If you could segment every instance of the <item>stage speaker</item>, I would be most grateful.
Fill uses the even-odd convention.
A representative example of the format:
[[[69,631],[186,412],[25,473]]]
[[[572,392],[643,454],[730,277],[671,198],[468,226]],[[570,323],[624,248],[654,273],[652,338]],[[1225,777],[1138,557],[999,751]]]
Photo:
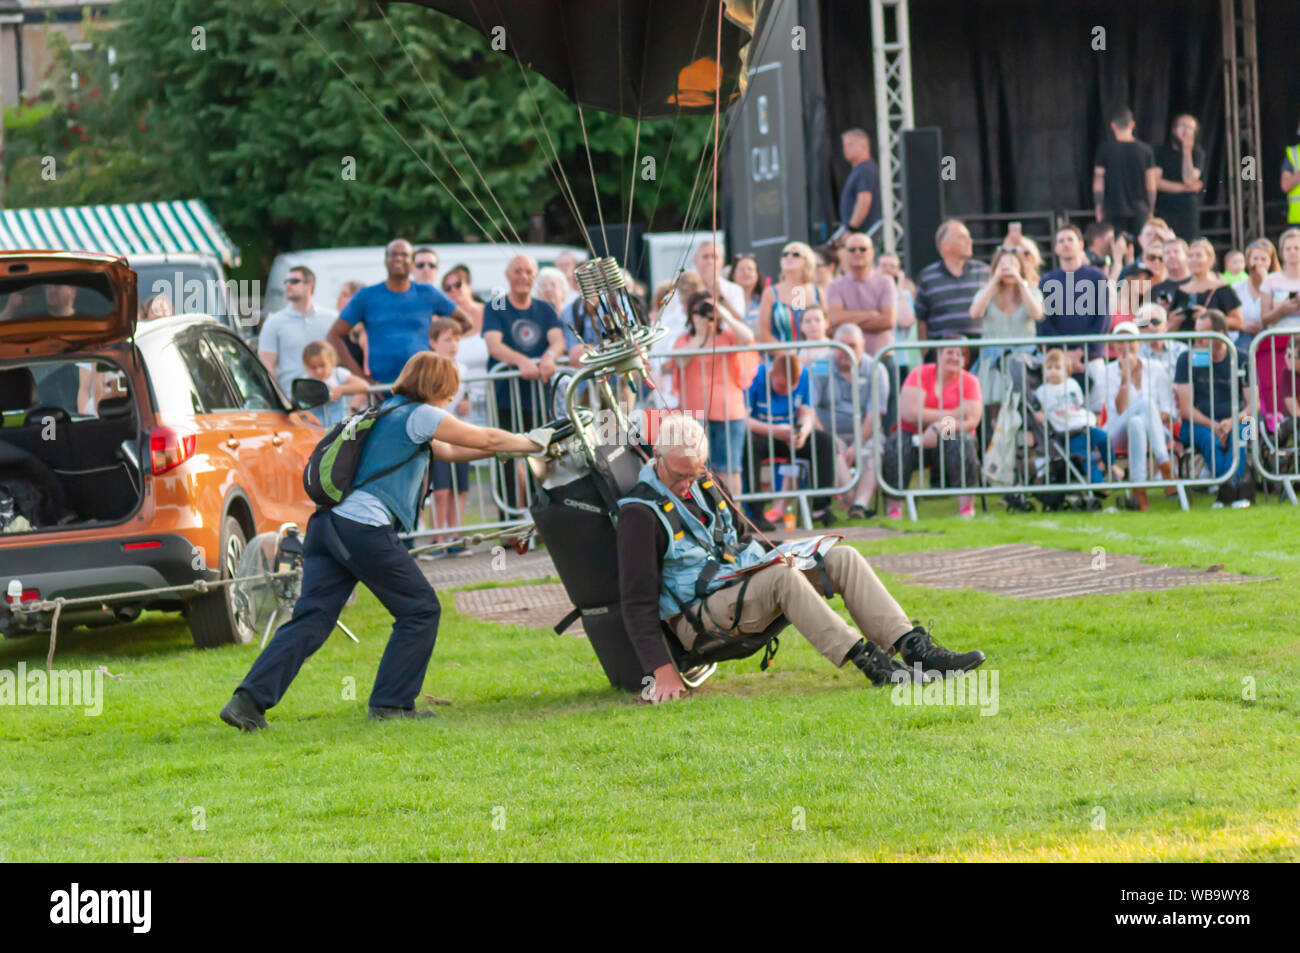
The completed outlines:
[[[643,253],[644,224],[634,222],[630,227],[622,224],[607,224],[603,229],[598,225],[587,227],[588,238],[598,257],[606,256],[606,242],[608,246],[608,255],[616,259],[622,268],[630,272],[635,280],[644,283],[648,280],[648,256]],[[625,246],[627,250],[626,261],[624,257]]]
[[[901,142],[901,177],[903,196],[903,238],[902,249],[905,271],[912,279],[927,265],[940,259],[933,237],[945,216],[943,191],[941,131],[937,126],[903,131]]]

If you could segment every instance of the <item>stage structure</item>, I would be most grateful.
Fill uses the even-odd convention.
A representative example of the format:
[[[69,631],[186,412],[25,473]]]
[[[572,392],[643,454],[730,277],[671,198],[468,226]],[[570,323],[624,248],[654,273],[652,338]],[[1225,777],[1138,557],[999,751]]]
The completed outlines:
[[[1225,93],[1229,215],[1232,247],[1242,248],[1253,237],[1265,233],[1258,58],[1255,0],[1221,0]],[[1250,161],[1250,169],[1242,163]]]
[[[1186,110],[1199,118],[1206,161],[1201,228],[1219,247],[1237,247],[1281,224],[1274,212],[1285,205],[1276,184],[1284,146],[1292,144],[1300,86],[1288,44],[1300,26],[1300,5],[1290,0],[1160,0],[1138,7],[1124,0],[1096,0],[1085,7],[1060,7],[1047,25],[1035,15],[1040,3],[1024,0],[882,0],[853,4],[810,2],[820,26],[821,86],[828,91],[823,136],[808,135],[806,168],[829,172],[825,195],[810,181],[809,208],[836,200],[849,170],[839,157],[839,133],[856,125],[873,131],[873,155],[880,169],[882,226],[874,237],[878,249],[907,252],[900,236],[908,222],[902,139],[917,124],[940,129],[944,151],[957,159],[961,178],[936,181],[949,211],[973,224],[978,254],[989,252],[1011,219],[1034,222],[1041,241],[1059,220],[1085,222],[1091,215],[1090,177],[1097,147],[1107,134],[1108,111],[1125,104],[1135,109],[1141,137],[1154,145],[1167,141],[1171,117]],[[816,214],[809,216],[812,241],[821,240]],[[733,236],[738,249],[746,247],[743,228]],[[816,80],[804,72],[801,81],[809,88]]]
[[[872,44],[876,114],[876,160],[879,168],[881,187],[881,234],[874,236],[876,245],[888,253],[901,253],[904,194],[902,167],[902,132],[914,128],[908,0],[871,0]]]

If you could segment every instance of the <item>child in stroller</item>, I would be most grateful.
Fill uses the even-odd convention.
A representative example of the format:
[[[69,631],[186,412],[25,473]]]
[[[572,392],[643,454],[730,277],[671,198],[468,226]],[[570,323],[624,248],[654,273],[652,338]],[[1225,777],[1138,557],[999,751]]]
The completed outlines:
[[[1115,464],[1106,432],[1096,425],[1096,416],[1083,406],[1083,396],[1078,383],[1067,375],[1067,364],[1064,351],[1057,348],[1048,351],[1043,362],[1046,381],[1033,391],[1033,401],[1039,405],[1033,413],[1035,421],[1048,426],[1038,428],[1047,444],[1058,443],[1063,436],[1068,444],[1068,458],[1080,457],[1088,468],[1090,483],[1104,483],[1107,478],[1106,468],[1110,468],[1116,479],[1123,479],[1122,470]],[[1096,457],[1089,450],[1097,450]]]
[[[1036,495],[1044,509],[1054,510],[1066,505],[1089,510],[1100,508],[1098,496],[1091,488],[1091,484],[1104,482],[1113,463],[1106,432],[1094,426],[1092,414],[1085,410],[1079,386],[1067,376],[1064,351],[1052,349],[1040,365],[1036,355],[1022,353],[1006,355],[1002,363],[1008,386],[1008,398],[998,418],[998,430],[1004,434],[1004,451],[1014,444],[1016,456],[1014,463],[1008,459],[998,482],[1023,483],[1079,484],[1079,491],[1053,491]],[[1032,510],[1032,506],[1022,494],[1011,494],[1003,500],[1011,510]],[[1096,451],[1100,460],[1088,459],[1090,450]]]

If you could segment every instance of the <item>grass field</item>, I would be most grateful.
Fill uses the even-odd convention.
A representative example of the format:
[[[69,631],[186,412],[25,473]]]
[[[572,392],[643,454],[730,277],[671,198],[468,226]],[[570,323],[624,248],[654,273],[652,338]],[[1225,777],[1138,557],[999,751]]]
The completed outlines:
[[[1300,860],[1300,545],[1300,513],[1277,503],[1244,511],[1212,511],[1200,496],[1188,515],[1161,501],[1151,513],[983,516],[970,523],[948,518],[952,503],[923,507],[920,535],[864,546],[866,553],[1023,542],[1088,551],[1098,545],[1166,564],[1276,576],[1276,581],[1048,602],[916,587],[885,577],[905,608],[952,648],[982,647],[999,675],[999,711],[987,718],[975,707],[899,707],[854,670],[835,670],[789,631],[772,672],[759,673],[756,658],[729,663],[696,696],[676,705],[648,708],[609,688],[585,640],[458,618],[449,596],[425,691],[453,700],[433,723],[371,723],[364,704],[387,631],[387,616],[367,592],[344,617],[363,640],[358,647],[337,633],[306,666],[264,733],[243,736],[217,721],[217,712],[257,654],[255,645],[196,653],[183,624],[170,617],[61,636],[57,666],[110,669],[103,714],[92,718],[70,708],[0,709],[0,858],[8,860],[583,860],[587,859]],[[44,665],[44,638],[0,644],[0,668]],[[346,680],[355,679],[357,700],[344,700]]]

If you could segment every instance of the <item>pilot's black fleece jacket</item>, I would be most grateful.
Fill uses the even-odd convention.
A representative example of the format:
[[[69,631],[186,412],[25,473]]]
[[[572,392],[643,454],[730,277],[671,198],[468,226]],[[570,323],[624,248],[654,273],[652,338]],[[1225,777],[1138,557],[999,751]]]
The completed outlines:
[[[660,624],[659,601],[663,563],[668,544],[667,532],[655,512],[647,505],[629,504],[620,508],[617,534],[618,542],[619,571],[623,621],[635,651],[646,674],[672,661],[665,645]],[[698,519],[704,521],[704,511],[692,500],[676,499],[677,503],[685,507]],[[737,526],[743,528],[745,524],[732,508],[732,517]],[[748,542],[749,534],[743,531],[740,540],[742,546]]]

